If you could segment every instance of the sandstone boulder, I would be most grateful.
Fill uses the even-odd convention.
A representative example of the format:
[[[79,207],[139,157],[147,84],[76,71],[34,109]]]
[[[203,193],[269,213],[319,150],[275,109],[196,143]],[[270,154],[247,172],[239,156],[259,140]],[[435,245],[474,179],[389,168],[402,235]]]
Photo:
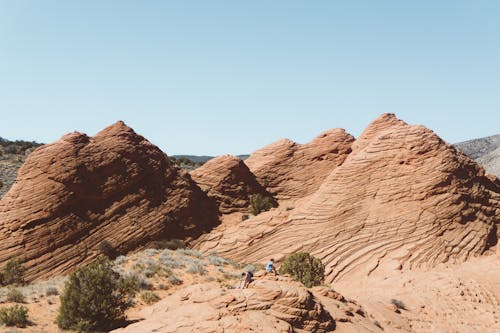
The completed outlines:
[[[251,283],[248,289],[224,289],[219,286],[211,284],[201,284],[190,286],[171,295],[142,312],[144,319],[125,328],[112,331],[116,333],[153,332],[163,333],[178,332],[290,332],[314,332],[318,333],[335,331],[346,332],[381,332],[382,330],[373,324],[365,314],[353,314],[348,323],[342,323],[340,331],[335,320],[325,308],[313,291],[294,281],[289,278],[281,277],[271,279],[263,277],[258,279]],[[330,300],[332,311],[345,313],[353,303]]]

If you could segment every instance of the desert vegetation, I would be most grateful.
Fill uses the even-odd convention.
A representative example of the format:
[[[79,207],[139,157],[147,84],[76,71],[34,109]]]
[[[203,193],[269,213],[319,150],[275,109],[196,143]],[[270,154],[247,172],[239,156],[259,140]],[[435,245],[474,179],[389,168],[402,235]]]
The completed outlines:
[[[287,256],[284,261],[279,270],[280,274],[289,274],[298,281],[302,283],[307,287],[311,287],[321,285],[324,281],[325,267],[321,260],[305,252],[299,252]]]
[[[0,156],[4,154],[25,154],[27,150],[31,149],[36,148],[42,145],[41,143],[38,143],[34,141],[29,141],[19,140],[11,141],[0,137]]]
[[[132,305],[131,300],[137,288],[137,282],[132,279],[128,279],[121,277],[118,273],[113,270],[112,261],[102,256],[89,265],[78,270],[74,273],[70,275],[69,279],[61,296],[61,304],[57,321],[58,326],[63,329],[71,329],[84,332],[97,331],[104,331],[116,327],[118,322],[124,319],[124,311]]]
[[[190,159],[186,157],[176,157],[178,158],[172,157],[168,157],[171,162],[172,162],[179,167],[183,169],[189,170],[193,170],[204,164],[204,162],[197,162]]]
[[[267,211],[274,207],[273,203],[272,198],[268,197],[269,196],[264,196],[261,194],[253,194],[255,195],[251,195],[249,199],[250,203],[250,210],[253,215],[257,215],[265,211]]]
[[[0,323],[6,326],[11,326],[24,327],[28,325],[29,323],[28,309],[24,306],[18,305],[17,304],[10,307],[2,308],[0,310]]]
[[[21,259],[16,258],[11,258],[5,265],[0,272],[0,286],[3,286],[17,284],[24,284],[24,275],[25,269],[22,265]]]

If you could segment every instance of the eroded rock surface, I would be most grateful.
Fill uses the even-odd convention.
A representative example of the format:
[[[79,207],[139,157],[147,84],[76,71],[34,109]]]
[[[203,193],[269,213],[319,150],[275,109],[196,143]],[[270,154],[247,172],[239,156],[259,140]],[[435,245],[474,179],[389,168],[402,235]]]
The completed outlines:
[[[210,160],[190,173],[193,179],[208,196],[215,199],[218,205],[221,214],[226,214],[239,211],[244,212],[248,211],[250,196],[258,194],[267,197],[272,197],[257,181],[255,177],[241,159],[230,155],[223,155]]]
[[[67,273],[88,262],[104,250],[122,252],[138,248],[156,239],[175,237],[179,238],[194,237],[209,229],[217,223],[217,209],[186,173],[172,166],[162,151],[120,121],[91,137],[77,132],[65,135],[57,142],[40,147],[28,157],[25,163],[19,170],[17,180],[10,190],[0,201],[0,265],[14,255],[24,259],[28,280],[45,276]]]
[[[500,187],[498,179],[486,175],[482,167],[440,139],[436,134],[422,126],[411,126],[387,113],[373,122],[352,146],[352,153],[323,180],[321,187],[302,205],[291,211],[288,217],[282,216],[287,212],[279,211],[277,216],[265,215],[251,219],[238,226],[220,226],[210,234],[200,238],[195,246],[204,251],[215,251],[224,256],[243,261],[264,261],[270,257],[279,258],[297,251],[307,251],[320,258],[326,266],[327,282],[373,275],[382,275],[418,267],[432,267],[443,262],[463,262],[474,256],[492,252],[497,242],[500,219]]]
[[[122,329],[112,331],[116,333],[153,332],[163,333],[178,332],[312,332],[318,333],[335,331],[346,332],[379,332],[383,331],[373,324],[361,307],[351,301],[336,299],[337,293],[323,289],[313,291],[286,277],[261,277],[251,283],[249,289],[225,289],[212,284],[200,284],[191,286],[181,290],[166,298],[149,308],[145,309],[142,314],[145,319]],[[330,305],[335,314],[342,323],[340,331],[334,318],[317,297],[333,302]]]
[[[297,199],[305,197],[315,192],[334,168],[341,164],[350,152],[354,138],[342,129],[333,129],[323,133],[307,144],[299,144],[286,139],[281,140],[260,149],[251,154],[249,158],[245,161],[252,173],[256,175],[258,181],[272,194],[279,200]]]

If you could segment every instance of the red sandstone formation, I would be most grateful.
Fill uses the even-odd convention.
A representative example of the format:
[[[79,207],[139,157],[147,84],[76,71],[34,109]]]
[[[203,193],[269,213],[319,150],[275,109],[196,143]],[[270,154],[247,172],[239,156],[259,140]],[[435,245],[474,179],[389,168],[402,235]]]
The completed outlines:
[[[226,214],[238,211],[247,213],[249,205],[249,196],[259,194],[270,197],[271,196],[257,181],[255,177],[241,159],[230,155],[224,155],[210,160],[202,166],[191,172],[192,178],[209,197],[214,198],[218,204],[220,213]]]
[[[14,255],[24,259],[28,280],[45,276],[67,273],[95,258],[102,250],[124,252],[138,248],[159,238],[198,236],[202,231],[210,229],[216,222],[217,209],[186,173],[172,166],[161,150],[136,133],[122,122],[118,122],[92,137],[77,132],[65,135],[57,142],[40,147],[30,155],[19,171],[16,182],[10,190],[0,201],[0,264]]]
[[[301,250],[310,252],[321,259],[326,266],[327,282],[383,274],[398,270],[408,270],[418,267],[431,267],[444,262],[462,262],[480,254],[490,253],[497,242],[500,219],[500,184],[497,179],[486,175],[482,167],[443,141],[431,131],[421,126],[410,126],[391,114],[386,114],[375,120],[352,146],[353,152],[322,181],[321,187],[302,205],[291,211],[289,217],[264,215],[250,220],[238,226],[221,226],[198,240],[197,247],[204,251],[216,251],[221,255],[246,262],[264,260],[270,256],[278,257]],[[324,171],[311,165],[310,178],[315,178],[313,170]],[[277,153],[283,159],[283,151]]]
[[[286,139],[278,141],[254,152],[245,162],[252,173],[256,175],[258,181],[272,194],[279,200],[296,199],[305,197],[315,192],[323,182],[326,177],[337,167],[342,164],[344,160],[350,152],[354,138],[342,129],[333,129],[323,133],[307,144],[301,145]]]

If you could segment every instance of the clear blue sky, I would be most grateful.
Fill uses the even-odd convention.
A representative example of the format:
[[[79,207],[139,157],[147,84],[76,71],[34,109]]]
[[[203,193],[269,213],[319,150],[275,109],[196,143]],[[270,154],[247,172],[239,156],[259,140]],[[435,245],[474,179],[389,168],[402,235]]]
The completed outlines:
[[[169,154],[200,154],[247,153],[283,137],[305,143],[324,130],[335,127],[345,128],[354,135],[359,135],[369,122],[383,112],[393,112],[409,123],[426,125],[450,143],[500,133],[500,1],[371,1],[271,1],[267,0],[187,1],[127,1],[95,0],[49,1],[0,0],[0,136],[12,139],[23,139],[52,142],[68,131],[79,130],[92,135],[104,127],[121,119]]]

